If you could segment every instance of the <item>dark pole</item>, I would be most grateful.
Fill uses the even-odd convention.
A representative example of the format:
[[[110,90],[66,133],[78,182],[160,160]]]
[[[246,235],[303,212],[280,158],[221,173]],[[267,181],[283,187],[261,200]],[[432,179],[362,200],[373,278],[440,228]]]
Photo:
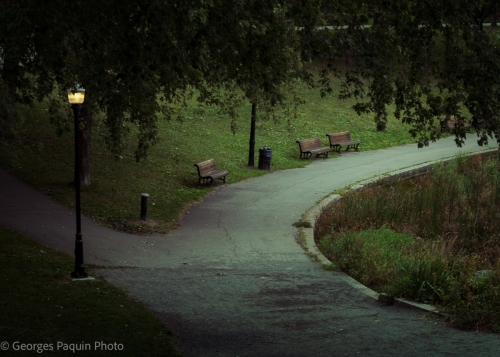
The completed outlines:
[[[249,157],[247,167],[254,167],[255,142],[255,133],[256,113],[256,102],[252,103],[251,126],[250,136],[249,147]]]
[[[82,106],[79,104],[73,104],[72,107],[74,114],[75,155],[75,175],[74,181],[76,193],[76,227],[77,229],[75,243],[75,265],[74,272],[71,273],[71,277],[75,279],[87,278],[88,276],[84,269],[83,252],[83,243],[81,229],[80,193],[80,166],[79,143],[78,135],[79,129],[79,114]]]
[[[141,220],[146,221],[147,219],[147,212],[148,198],[149,194],[145,193],[142,193],[141,196]]]

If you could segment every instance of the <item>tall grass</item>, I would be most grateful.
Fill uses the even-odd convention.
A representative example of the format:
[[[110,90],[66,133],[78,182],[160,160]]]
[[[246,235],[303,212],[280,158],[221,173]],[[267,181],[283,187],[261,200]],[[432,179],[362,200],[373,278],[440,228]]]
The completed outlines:
[[[404,234],[398,234],[388,229],[382,229],[378,230],[370,230],[358,232],[350,232],[344,235],[342,239],[334,241],[327,238],[320,241],[320,249],[324,252],[328,252],[328,255],[333,256],[339,268],[364,284],[375,288],[385,284],[391,279],[395,272],[395,267],[394,262],[401,258],[401,253],[407,249],[412,245],[412,238]]]
[[[489,157],[478,155],[473,157],[460,156],[447,163],[436,164],[429,173],[413,178],[347,193],[340,201],[323,212],[316,229],[320,249],[342,269],[363,283],[384,292],[425,302],[438,304],[450,317],[451,322],[461,327],[500,331],[500,286],[500,249],[499,245],[500,219],[499,201],[500,189],[500,162],[497,157]]]
[[[329,234],[335,237],[345,231],[379,228],[383,226],[399,232],[407,232],[424,239],[434,239],[444,235],[448,240],[458,238],[459,247],[474,251],[480,246],[496,246],[500,223],[500,211],[498,207],[500,191],[500,164],[497,158],[486,159],[479,155],[472,158],[459,157],[448,163],[439,163],[433,167],[431,173],[387,185],[382,184],[369,189],[348,192],[338,204],[328,210],[324,211],[320,220],[329,223],[321,226],[321,230],[317,232],[320,236]]]

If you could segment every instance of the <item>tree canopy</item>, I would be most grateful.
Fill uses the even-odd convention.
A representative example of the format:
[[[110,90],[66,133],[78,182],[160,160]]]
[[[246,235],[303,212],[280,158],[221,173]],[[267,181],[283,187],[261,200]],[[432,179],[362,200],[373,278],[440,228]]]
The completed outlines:
[[[58,87],[62,92],[78,83],[88,91],[93,108],[105,113],[105,123],[109,130],[109,146],[114,152],[120,150],[126,122],[136,124],[139,129],[136,157],[144,157],[147,149],[157,138],[157,113],[162,112],[168,117],[172,114],[170,104],[184,101],[190,87],[200,90],[201,100],[222,104],[226,102],[217,89],[240,88],[250,98],[263,97],[279,99],[279,86],[290,78],[304,74],[295,22],[288,16],[289,4],[278,0],[246,0],[236,1],[210,0],[172,1],[140,0],[110,1],[78,0],[69,2],[28,0],[0,1],[0,51],[3,88],[9,91],[14,101],[27,102],[49,96]],[[317,11],[317,6],[310,6],[311,11]]]
[[[480,145],[487,143],[489,136],[500,140],[499,116],[500,110],[500,34],[484,26],[485,19],[500,10],[500,4],[495,1],[471,0],[403,1],[387,0],[346,2],[333,0],[323,2],[334,30],[322,30],[328,46],[322,49],[330,59],[329,70],[323,73],[324,90],[329,91],[326,72],[338,73],[335,60],[346,56],[346,52],[354,61],[343,73],[342,98],[355,97],[360,101],[353,108],[358,112],[373,112],[377,123],[387,122],[387,105],[395,103],[397,117],[411,126],[411,132],[421,147],[440,137],[440,132],[436,130],[436,118],[453,116],[461,118],[470,114],[473,126],[477,131]],[[457,146],[463,143],[465,134],[458,126],[455,131]]]
[[[318,83],[327,94],[332,73],[342,79],[341,98],[356,97],[359,101],[354,108],[357,112],[374,112],[376,124],[387,122],[387,105],[395,104],[397,117],[411,126],[411,132],[422,146],[440,137],[435,124],[438,117],[471,115],[474,128],[478,131],[480,145],[491,137],[500,138],[499,118],[500,100],[498,86],[500,79],[499,36],[483,25],[486,18],[499,10],[498,2],[481,0],[411,0],[402,2],[395,0],[240,0],[185,0],[181,1],[137,0],[106,1],[82,0],[63,2],[52,0],[5,0],[0,3],[0,56],[1,72],[0,129],[5,131],[13,114],[12,103],[27,102],[49,96],[57,89],[62,92],[78,83],[88,90],[91,107],[104,113],[110,149],[119,153],[127,122],[138,126],[137,158],[144,157],[149,146],[157,140],[157,112],[163,112],[168,119],[172,114],[172,103],[183,103],[191,88],[199,90],[201,101],[223,105],[229,110],[237,89],[252,101],[275,104],[284,101],[286,84],[297,77],[312,83],[312,76],[305,69],[305,64],[315,58],[327,61],[329,66],[322,72]],[[457,144],[462,143],[465,134],[457,128]],[[338,63],[345,60],[347,67],[339,67]]]

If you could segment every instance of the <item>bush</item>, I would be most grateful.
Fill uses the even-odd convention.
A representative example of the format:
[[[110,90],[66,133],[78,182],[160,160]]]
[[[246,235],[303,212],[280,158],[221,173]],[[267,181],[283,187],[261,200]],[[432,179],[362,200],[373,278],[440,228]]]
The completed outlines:
[[[458,327],[471,330],[483,330],[487,331],[500,332],[500,270],[498,267],[493,270],[486,270],[473,272],[469,270],[469,274],[455,274],[449,278],[442,305],[443,307],[443,312],[447,314],[449,322]]]

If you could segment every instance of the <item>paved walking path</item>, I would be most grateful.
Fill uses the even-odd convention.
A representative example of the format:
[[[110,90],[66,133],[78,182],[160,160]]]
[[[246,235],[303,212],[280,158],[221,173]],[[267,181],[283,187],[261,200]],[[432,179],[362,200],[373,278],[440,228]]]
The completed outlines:
[[[292,225],[315,203],[335,190],[372,176],[452,156],[459,152],[482,151],[473,138],[461,149],[456,148],[451,137],[423,149],[410,145],[382,150],[343,154],[340,158],[314,161],[306,168],[281,171],[246,181],[221,187],[187,212],[180,228],[165,236],[132,236],[105,228],[84,217],[82,221],[85,262],[116,267],[98,271],[112,283],[127,290],[131,296],[141,300],[172,329],[182,353],[186,356],[373,356],[498,356],[500,352],[500,336],[454,330],[414,309],[382,305],[347,284],[342,274],[324,270],[307,256],[296,241],[297,231]],[[73,254],[75,217],[73,212],[23,184],[0,169],[0,224],[22,233],[51,247]]]

